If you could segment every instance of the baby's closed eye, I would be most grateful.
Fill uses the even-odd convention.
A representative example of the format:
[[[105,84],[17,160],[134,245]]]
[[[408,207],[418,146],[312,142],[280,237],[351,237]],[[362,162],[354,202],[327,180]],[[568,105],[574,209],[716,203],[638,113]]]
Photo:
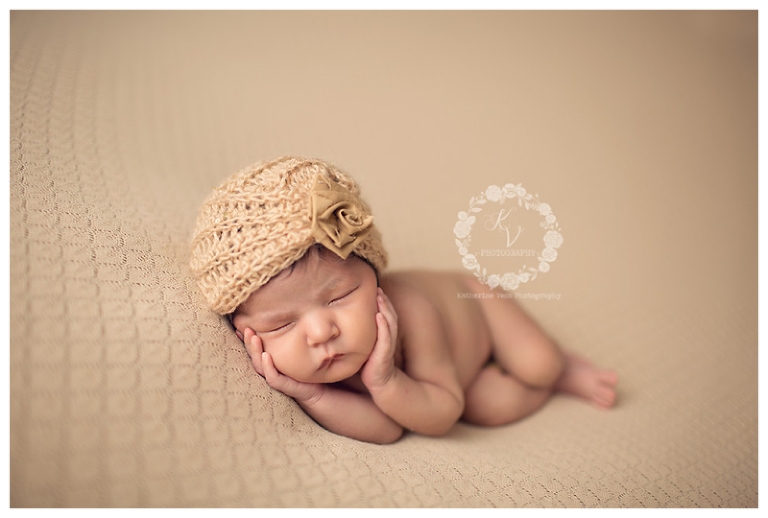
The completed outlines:
[[[332,299],[329,303],[329,305],[332,304],[340,302],[346,299],[352,294],[359,288],[359,286],[355,286],[355,287],[349,290],[344,291],[343,294]]]
[[[289,322],[277,324],[273,324],[268,330],[261,332],[264,333],[274,333],[287,329],[295,322],[291,321]]]

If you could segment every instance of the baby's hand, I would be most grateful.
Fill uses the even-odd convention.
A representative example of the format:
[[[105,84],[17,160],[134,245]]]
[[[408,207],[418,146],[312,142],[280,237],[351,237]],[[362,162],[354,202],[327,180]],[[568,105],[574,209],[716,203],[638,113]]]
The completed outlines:
[[[397,330],[397,315],[389,299],[379,287],[377,300],[379,312],[376,316],[376,320],[378,333],[376,342],[369,358],[361,370],[361,378],[366,387],[370,389],[382,387],[389,381],[396,369],[394,359],[396,350]]]
[[[252,329],[246,328],[242,334],[242,338],[256,372],[265,378],[268,384],[273,388],[296,400],[300,403],[315,401],[321,397],[324,390],[323,384],[306,383],[300,382],[279,372],[276,368],[270,354],[264,351],[261,339]]]

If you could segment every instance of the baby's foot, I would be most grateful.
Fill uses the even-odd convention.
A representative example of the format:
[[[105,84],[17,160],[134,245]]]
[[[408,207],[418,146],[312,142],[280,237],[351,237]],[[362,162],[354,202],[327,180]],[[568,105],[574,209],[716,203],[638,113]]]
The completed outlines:
[[[616,392],[615,387],[618,381],[618,376],[614,371],[597,368],[588,361],[576,356],[566,353],[565,357],[566,361],[564,373],[556,386],[558,390],[583,398],[602,408],[610,408],[616,403]]]

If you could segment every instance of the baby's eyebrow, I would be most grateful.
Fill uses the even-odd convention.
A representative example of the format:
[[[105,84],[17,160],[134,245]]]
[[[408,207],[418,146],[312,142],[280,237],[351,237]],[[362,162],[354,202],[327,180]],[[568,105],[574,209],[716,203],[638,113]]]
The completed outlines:
[[[332,276],[327,278],[325,283],[323,285],[323,291],[328,292],[334,291],[339,285],[343,283],[343,279],[338,276]]]

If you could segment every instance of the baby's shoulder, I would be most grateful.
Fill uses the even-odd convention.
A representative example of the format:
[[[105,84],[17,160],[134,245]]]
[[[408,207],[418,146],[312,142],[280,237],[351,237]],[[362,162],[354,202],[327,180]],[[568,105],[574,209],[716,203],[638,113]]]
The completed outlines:
[[[424,272],[398,272],[389,274],[381,278],[380,283],[382,289],[391,302],[397,316],[398,348],[402,350],[406,360],[406,365],[420,357],[426,352],[434,350],[436,345],[444,343],[445,314],[444,309],[432,287],[437,278]]]
[[[436,297],[441,298],[451,292],[458,290],[466,290],[467,279],[472,277],[460,272],[435,270],[404,270],[400,271],[388,272],[380,278],[382,289],[387,293],[412,295],[430,298]]]
[[[383,290],[391,300],[399,316],[413,315],[415,317],[439,317],[447,310],[452,301],[456,299],[458,293],[466,291],[464,276],[460,273],[441,271],[411,270],[388,273],[381,278],[381,286]]]
[[[432,301],[429,292],[428,286],[429,282],[427,272],[411,271],[401,271],[385,274],[380,280],[380,285],[383,291],[392,302],[398,312],[407,311],[409,312],[418,309],[423,309],[427,306],[432,306]]]

